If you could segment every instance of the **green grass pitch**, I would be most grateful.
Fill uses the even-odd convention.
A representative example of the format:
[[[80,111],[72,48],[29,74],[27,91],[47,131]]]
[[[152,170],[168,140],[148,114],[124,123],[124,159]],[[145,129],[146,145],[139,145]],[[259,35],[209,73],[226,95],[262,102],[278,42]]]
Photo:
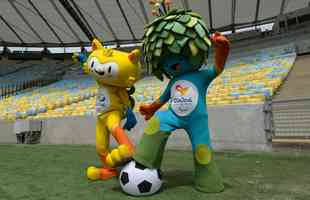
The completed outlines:
[[[193,178],[193,166],[192,153],[185,151],[167,151],[164,158],[164,162],[162,167],[164,178],[163,190],[159,194],[148,197],[137,198],[128,196],[122,192],[116,178],[112,180],[91,182],[85,177],[85,170],[88,165],[100,165],[94,146],[68,145],[0,145],[0,200],[105,200],[146,199],[177,200],[184,199],[189,200],[193,199],[216,200],[310,200],[310,155],[305,153],[234,153],[228,152],[216,154],[216,161],[223,175],[226,188],[224,192],[217,194],[206,194],[198,192],[192,188]]]

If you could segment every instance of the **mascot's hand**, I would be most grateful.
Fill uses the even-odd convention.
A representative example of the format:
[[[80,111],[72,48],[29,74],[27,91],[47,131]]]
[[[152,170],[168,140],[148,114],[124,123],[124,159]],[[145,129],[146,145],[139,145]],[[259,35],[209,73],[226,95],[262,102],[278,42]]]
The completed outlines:
[[[215,32],[211,37],[212,42],[215,47],[215,48],[214,60],[216,69],[218,75],[223,71],[226,61],[227,58],[229,54],[230,48],[230,43],[228,39],[225,36],[218,32]]]
[[[225,47],[229,47],[230,43],[228,39],[225,36],[218,32],[215,32],[211,37],[211,39],[214,46],[215,44],[215,47],[219,47],[221,48]]]
[[[139,107],[139,111],[143,116],[144,114],[145,120],[148,120],[153,116],[157,109],[156,110],[152,104],[148,104],[150,105],[142,105]]]
[[[141,105],[139,109],[140,113],[145,116],[145,120],[149,120],[154,114],[157,110],[161,108],[165,103],[166,102],[161,102],[159,98],[158,100],[155,101],[151,104],[145,105]]]
[[[131,108],[128,108],[126,112],[126,122],[123,127],[125,129],[129,131],[137,124],[137,121],[135,116]]]

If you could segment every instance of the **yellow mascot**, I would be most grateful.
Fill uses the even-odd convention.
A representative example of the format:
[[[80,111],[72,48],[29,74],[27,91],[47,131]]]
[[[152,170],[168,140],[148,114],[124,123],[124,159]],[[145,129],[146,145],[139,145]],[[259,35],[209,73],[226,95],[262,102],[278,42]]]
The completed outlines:
[[[134,146],[128,137],[124,129],[130,130],[136,124],[136,120],[132,110],[134,103],[134,99],[130,96],[134,91],[134,84],[140,77],[140,50],[134,50],[129,53],[106,48],[95,38],[92,43],[92,51],[84,65],[84,71],[92,75],[96,81],[99,87],[96,99],[96,111],[97,115],[96,132],[96,149],[102,162],[103,166],[99,168],[92,166],[88,167],[87,172],[87,177],[91,180],[104,180],[109,179],[117,175],[116,167],[119,166],[129,159],[130,159],[134,151]],[[111,151],[109,151],[109,147],[110,133],[120,145]],[[125,126],[121,127],[121,120],[126,118]]]

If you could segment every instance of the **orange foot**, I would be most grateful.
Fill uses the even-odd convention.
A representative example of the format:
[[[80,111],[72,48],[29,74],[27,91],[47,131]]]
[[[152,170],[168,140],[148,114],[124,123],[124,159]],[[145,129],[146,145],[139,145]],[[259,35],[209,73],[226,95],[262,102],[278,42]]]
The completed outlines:
[[[91,166],[92,167],[88,167],[87,172],[87,177],[91,180],[107,180],[112,178],[118,175],[117,170],[113,168],[98,168]]]

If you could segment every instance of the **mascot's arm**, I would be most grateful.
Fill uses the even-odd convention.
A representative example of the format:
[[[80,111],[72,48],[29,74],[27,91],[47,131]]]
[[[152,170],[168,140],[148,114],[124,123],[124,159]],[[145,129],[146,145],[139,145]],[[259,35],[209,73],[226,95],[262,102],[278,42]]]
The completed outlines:
[[[137,121],[134,113],[133,112],[131,102],[130,102],[128,93],[126,89],[122,89],[118,91],[118,95],[121,100],[122,103],[125,108],[127,108],[125,112],[125,115],[126,121],[123,127],[125,129],[129,131],[137,124]]]
[[[230,47],[230,43],[228,39],[220,33],[218,32],[217,32],[213,34],[211,38],[213,44],[215,48],[215,67],[217,75],[218,75],[223,71],[225,63],[229,53]]]
[[[145,119],[148,120],[153,116],[155,112],[163,106],[170,98],[170,95],[171,81],[166,88],[164,92],[159,99],[158,99],[152,103],[147,105],[141,105],[139,109],[140,112],[143,116],[144,114]]]
[[[161,100],[159,99],[150,104],[145,105],[141,105],[139,109],[140,113],[145,116],[145,119],[148,120],[153,116],[155,112],[163,106],[166,102],[161,102]]]

